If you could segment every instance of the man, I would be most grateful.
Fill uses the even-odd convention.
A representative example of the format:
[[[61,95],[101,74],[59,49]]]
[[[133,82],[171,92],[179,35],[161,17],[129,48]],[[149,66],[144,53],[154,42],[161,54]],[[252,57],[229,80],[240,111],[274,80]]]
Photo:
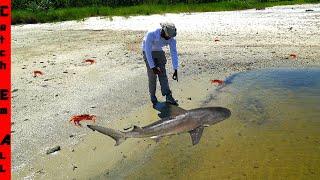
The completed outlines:
[[[176,46],[176,41],[174,38],[176,35],[176,26],[172,23],[160,23],[161,28],[157,28],[156,30],[147,32],[143,40],[142,46],[143,52],[143,56],[146,63],[149,85],[149,89],[150,97],[154,107],[155,107],[158,102],[156,95],[156,83],[158,76],[161,88],[162,95],[166,97],[166,102],[174,105],[178,105],[177,101],[172,97],[171,91],[169,87],[167,73],[166,75],[166,70],[165,66],[167,61],[162,47],[169,45],[172,62],[174,73],[172,77],[173,79],[178,81],[178,75],[177,71],[179,66],[177,53]]]

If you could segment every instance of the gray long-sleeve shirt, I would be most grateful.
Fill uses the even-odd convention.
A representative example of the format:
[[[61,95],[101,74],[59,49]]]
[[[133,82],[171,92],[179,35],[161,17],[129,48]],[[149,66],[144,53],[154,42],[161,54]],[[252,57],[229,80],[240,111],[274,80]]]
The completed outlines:
[[[165,40],[165,39],[161,37],[161,28],[159,28],[154,31],[148,31],[143,40],[142,44],[142,48],[146,55],[147,60],[149,64],[150,69],[151,68],[155,67],[155,65],[152,56],[152,51],[162,51],[162,47],[165,46],[169,45],[173,68],[175,70],[179,68],[178,58],[176,46],[176,40],[173,38],[168,39],[170,40]]]

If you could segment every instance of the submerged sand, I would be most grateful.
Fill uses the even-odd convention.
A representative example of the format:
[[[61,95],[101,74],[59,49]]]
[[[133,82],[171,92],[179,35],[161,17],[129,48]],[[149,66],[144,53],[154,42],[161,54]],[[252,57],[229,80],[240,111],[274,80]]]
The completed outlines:
[[[49,24],[12,26],[12,56],[13,122],[12,165],[13,179],[29,178],[34,179],[78,179],[101,178],[110,175],[118,176],[117,169],[124,169],[129,162],[139,159],[143,162],[148,162],[150,158],[161,159],[165,154],[158,153],[158,157],[149,156],[155,148],[164,144],[170,144],[170,139],[166,138],[158,144],[148,139],[135,139],[129,140],[118,147],[113,146],[114,142],[105,136],[95,133],[86,128],[76,127],[68,121],[73,114],[93,114],[97,116],[96,124],[121,129],[134,125],[143,126],[158,119],[157,111],[152,108],[148,98],[146,70],[141,54],[140,43],[146,30],[155,26],[164,19],[175,22],[178,29],[177,43],[180,60],[179,82],[170,80],[171,88],[181,107],[188,109],[203,106],[216,87],[210,83],[210,79],[223,79],[236,72],[273,67],[312,67],[320,65],[320,4],[314,5],[303,5],[276,7],[260,11],[252,10],[227,12],[180,14],[171,14],[122,18],[90,18],[86,20]],[[61,145],[61,151],[55,154],[46,155],[46,149]],[[188,134],[175,137],[187,142],[185,146],[191,149]],[[43,76],[32,77],[35,70],[43,71]],[[93,59],[97,62],[92,65],[82,62],[86,59]],[[170,77],[172,74],[171,63],[167,68]],[[217,101],[217,105],[227,105],[226,101]],[[129,171],[136,172],[134,167],[129,167]],[[292,58],[289,54],[296,54],[297,58]],[[306,12],[307,8],[315,10]],[[224,128],[220,125],[213,128]]]

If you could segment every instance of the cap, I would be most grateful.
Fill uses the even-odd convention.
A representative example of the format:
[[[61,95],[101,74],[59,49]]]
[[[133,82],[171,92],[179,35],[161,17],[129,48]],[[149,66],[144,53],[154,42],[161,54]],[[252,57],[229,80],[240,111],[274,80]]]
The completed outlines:
[[[177,34],[175,25],[172,23],[166,22],[162,22],[164,23],[160,23],[160,24],[162,28],[166,34],[167,35],[170,37],[175,37],[176,35]]]

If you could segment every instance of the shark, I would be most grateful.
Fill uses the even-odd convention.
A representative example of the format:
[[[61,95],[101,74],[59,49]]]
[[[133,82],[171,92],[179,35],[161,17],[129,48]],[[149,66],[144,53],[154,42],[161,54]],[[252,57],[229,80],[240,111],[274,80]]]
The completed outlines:
[[[93,130],[101,133],[110,137],[116,141],[115,146],[119,145],[129,138],[152,138],[158,143],[162,137],[184,133],[189,133],[191,137],[192,144],[195,145],[199,143],[205,128],[215,124],[224,120],[231,116],[231,112],[229,109],[222,107],[206,107],[186,110],[177,106],[171,105],[166,103],[164,107],[160,111],[159,117],[164,117],[157,121],[143,127],[133,126],[132,130],[128,131],[122,131],[96,125],[87,125],[87,127]]]

